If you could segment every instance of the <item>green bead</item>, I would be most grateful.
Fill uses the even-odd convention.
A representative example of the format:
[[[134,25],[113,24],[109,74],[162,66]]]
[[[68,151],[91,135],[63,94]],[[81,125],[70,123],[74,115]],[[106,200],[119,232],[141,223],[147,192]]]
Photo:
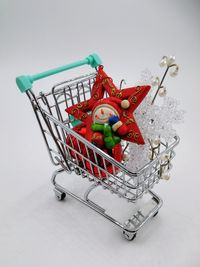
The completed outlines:
[[[105,137],[104,140],[106,147],[106,148],[111,149],[115,146],[115,143],[112,137]]]
[[[91,127],[92,130],[95,131],[104,131],[104,125],[95,123],[93,123]]]
[[[112,130],[110,125],[105,125],[104,128],[104,136],[108,137],[112,137]]]
[[[113,136],[113,141],[114,139],[115,144],[117,144],[121,142],[121,138],[117,136]]]
[[[92,130],[95,131],[102,131],[104,135],[104,140],[106,148],[110,149],[114,149],[113,148],[116,144],[120,143],[121,139],[119,136],[117,136],[113,135],[113,133],[112,129],[110,125],[99,124],[97,123],[93,123],[91,127]]]

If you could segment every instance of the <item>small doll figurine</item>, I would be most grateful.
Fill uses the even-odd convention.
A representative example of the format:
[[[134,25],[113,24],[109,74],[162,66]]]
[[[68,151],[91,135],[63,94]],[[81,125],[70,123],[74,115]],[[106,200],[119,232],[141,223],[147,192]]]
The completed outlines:
[[[124,135],[128,133],[128,128],[125,123],[120,120],[121,109],[127,109],[130,105],[129,101],[125,99],[121,101],[122,100],[112,97],[110,97],[97,101],[96,105],[93,107],[92,116],[93,122],[91,126],[93,132],[95,132],[92,137],[92,142],[96,145],[101,148],[105,145],[106,149],[112,149],[116,144],[120,143],[121,139]]]

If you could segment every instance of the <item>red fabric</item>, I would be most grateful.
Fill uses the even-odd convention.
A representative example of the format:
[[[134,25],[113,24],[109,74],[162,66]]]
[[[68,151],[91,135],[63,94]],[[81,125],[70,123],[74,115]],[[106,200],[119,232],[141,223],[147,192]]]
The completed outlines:
[[[94,107],[102,103],[114,103],[113,106],[116,107],[119,112],[120,116],[120,120],[129,128],[126,134],[122,136],[122,139],[139,144],[144,144],[144,140],[135,120],[133,116],[134,111],[142,101],[149,91],[150,85],[133,87],[121,90],[116,87],[113,82],[103,70],[103,66],[99,66],[97,75],[96,76],[96,80],[93,86],[91,95],[90,99],[77,104],[70,107],[66,109],[66,113],[67,112],[75,117],[75,118],[84,122],[86,126],[86,133],[85,138],[90,141],[91,141],[93,133],[91,128],[92,120],[92,116],[87,113],[93,110]],[[130,103],[130,107],[126,109],[121,108],[119,104],[123,99],[127,99]],[[105,90],[108,93],[109,97],[103,99],[104,94]]]
[[[97,168],[97,167],[90,163],[90,162],[91,161],[95,163],[96,164],[95,156],[94,155],[93,150],[88,148],[88,152],[87,152],[85,144],[81,142],[77,142],[77,139],[72,135],[68,135],[66,142],[69,147],[73,148],[76,152],[75,152],[69,148],[68,150],[73,158],[77,160],[79,165],[84,169],[86,167],[87,171],[100,179],[105,179],[106,177],[106,172]],[[96,153],[97,165],[100,166],[103,170],[106,167],[107,172],[111,174],[112,174],[118,170],[117,166],[113,168],[109,161],[103,161],[102,157],[97,154]],[[103,151],[111,156],[116,160],[120,162],[122,161],[122,149],[120,144],[116,144],[112,151],[108,151],[107,149],[103,149]],[[80,134],[80,135],[84,137],[84,134],[86,127],[83,123],[79,125],[74,127],[73,130]],[[82,158],[84,156],[86,159]],[[91,160],[89,161],[87,159]]]

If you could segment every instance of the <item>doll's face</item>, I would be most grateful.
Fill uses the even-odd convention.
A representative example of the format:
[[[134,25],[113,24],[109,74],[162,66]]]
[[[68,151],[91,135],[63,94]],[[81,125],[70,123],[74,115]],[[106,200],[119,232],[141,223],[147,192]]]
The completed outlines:
[[[102,104],[102,105],[97,106],[93,112],[93,122],[95,123],[102,124],[107,123],[109,118],[113,115],[119,116],[119,115],[116,109],[114,108],[110,105],[106,104]]]

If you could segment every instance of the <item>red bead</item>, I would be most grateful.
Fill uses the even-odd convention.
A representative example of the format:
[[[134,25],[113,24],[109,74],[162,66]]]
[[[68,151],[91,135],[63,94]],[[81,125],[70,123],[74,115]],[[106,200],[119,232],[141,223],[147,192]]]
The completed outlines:
[[[122,124],[117,130],[117,134],[120,136],[126,135],[128,132],[128,127],[124,124]]]
[[[91,140],[93,144],[94,144],[99,147],[103,147],[104,145],[104,138],[103,134],[99,132],[95,132],[92,136],[92,140]]]

